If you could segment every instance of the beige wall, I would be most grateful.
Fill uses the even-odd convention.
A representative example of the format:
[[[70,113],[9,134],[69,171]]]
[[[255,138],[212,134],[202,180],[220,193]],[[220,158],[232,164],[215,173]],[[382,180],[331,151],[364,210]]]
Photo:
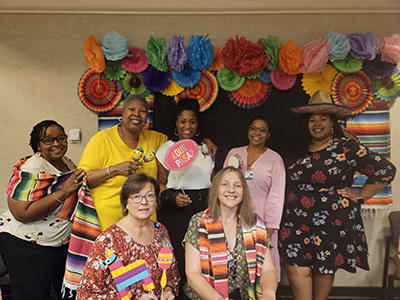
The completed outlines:
[[[79,78],[88,67],[82,54],[84,41],[92,33],[99,41],[108,32],[114,30],[131,39],[130,46],[144,47],[150,36],[164,37],[168,40],[174,34],[182,34],[188,42],[191,35],[208,35],[215,46],[222,47],[229,38],[238,35],[254,41],[269,34],[277,35],[282,43],[292,38],[298,46],[302,47],[308,42],[324,36],[330,31],[345,33],[374,31],[383,43],[383,37],[400,32],[400,14],[291,14],[251,15],[130,15],[39,14],[0,14],[0,88],[1,92],[0,147],[0,192],[5,191],[13,163],[19,158],[31,153],[28,146],[29,134],[33,125],[44,119],[55,119],[63,125],[67,131],[72,128],[82,128],[83,144],[70,144],[68,154],[77,163],[85,145],[97,129],[97,116],[81,104],[76,92]],[[381,282],[384,235],[389,233],[387,218],[365,218],[368,242],[371,250],[370,261],[372,272],[359,272],[355,276],[339,270],[335,286],[379,286]],[[396,165],[400,166],[400,110],[399,105],[395,103],[391,109],[392,149],[392,160]],[[393,191],[395,203],[394,208],[400,210],[400,190],[398,177],[393,185]],[[0,200],[0,212],[6,208],[6,197],[4,192]]]

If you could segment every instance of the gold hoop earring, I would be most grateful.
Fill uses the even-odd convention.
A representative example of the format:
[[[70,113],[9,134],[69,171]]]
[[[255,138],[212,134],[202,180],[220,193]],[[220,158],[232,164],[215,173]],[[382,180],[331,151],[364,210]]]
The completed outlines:
[[[128,216],[126,215],[130,212],[129,211],[126,207],[123,211],[123,215],[126,216]]]
[[[179,134],[178,130],[175,126],[174,135],[176,136],[180,135]]]
[[[197,130],[197,131],[195,135],[197,138],[200,134],[200,133],[198,129]]]

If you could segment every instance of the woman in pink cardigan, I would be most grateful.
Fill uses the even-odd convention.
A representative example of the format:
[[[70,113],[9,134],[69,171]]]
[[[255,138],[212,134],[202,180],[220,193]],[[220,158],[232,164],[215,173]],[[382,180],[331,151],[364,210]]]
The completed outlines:
[[[278,283],[280,280],[280,261],[278,249],[278,232],[281,220],[285,193],[285,169],[283,161],[280,155],[264,145],[270,136],[271,123],[269,117],[265,115],[256,115],[251,120],[248,130],[249,145],[231,149],[225,159],[224,166],[232,165],[239,168],[243,173],[249,187],[253,208],[265,223],[267,231],[273,246],[271,253],[277,275]]]

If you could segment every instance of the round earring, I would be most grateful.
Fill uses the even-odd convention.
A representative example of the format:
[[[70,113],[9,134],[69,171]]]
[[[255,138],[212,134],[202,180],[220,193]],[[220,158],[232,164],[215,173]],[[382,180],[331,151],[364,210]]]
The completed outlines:
[[[197,138],[200,134],[200,133],[198,129],[197,130],[197,131],[195,135]]]
[[[332,126],[331,131],[331,135],[335,134],[334,133],[334,130]]]
[[[118,119],[119,123],[122,123],[123,120],[122,117],[119,117]]]
[[[175,126],[174,135],[176,136],[180,135],[179,134],[178,130]]]
[[[130,212],[129,211],[126,207],[123,211],[123,215],[126,216],[128,216],[126,215]]]

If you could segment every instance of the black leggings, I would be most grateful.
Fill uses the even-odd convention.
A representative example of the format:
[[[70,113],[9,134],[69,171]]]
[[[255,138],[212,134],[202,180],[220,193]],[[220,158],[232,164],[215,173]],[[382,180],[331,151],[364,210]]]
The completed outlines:
[[[42,246],[29,242],[25,241],[7,233],[0,233],[0,253],[9,273],[12,295],[14,300],[51,300],[50,295],[51,287],[53,286],[57,299],[61,299],[61,290],[65,269],[65,265],[68,245],[64,245],[59,247],[54,247]]]

